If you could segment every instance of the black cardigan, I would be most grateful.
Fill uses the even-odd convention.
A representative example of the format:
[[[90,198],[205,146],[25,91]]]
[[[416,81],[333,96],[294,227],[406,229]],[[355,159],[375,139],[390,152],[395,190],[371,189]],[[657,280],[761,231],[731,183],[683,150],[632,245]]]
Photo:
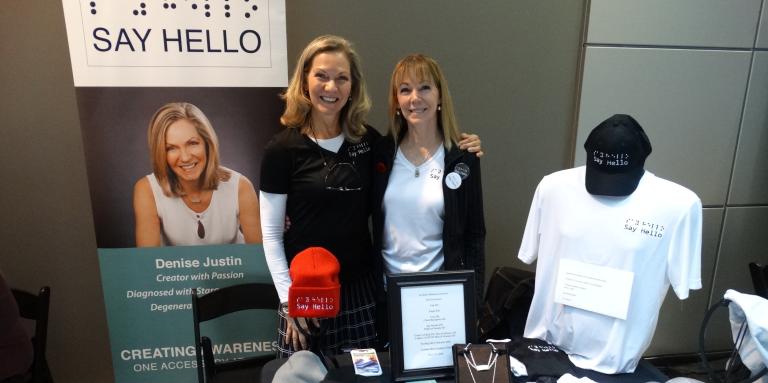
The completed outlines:
[[[484,284],[485,252],[484,242],[486,231],[484,221],[481,180],[480,163],[475,154],[460,150],[455,143],[450,150],[446,152],[443,182],[443,194],[445,206],[445,215],[443,229],[444,270],[475,270],[476,306],[481,304]],[[374,169],[373,173],[372,200],[373,244],[379,275],[383,275],[383,262],[381,254],[382,249],[384,217],[382,205],[397,148],[391,135],[379,140],[374,151],[373,160]],[[454,170],[458,163],[464,163],[470,170],[468,175],[457,189],[450,189],[445,182],[445,176]]]

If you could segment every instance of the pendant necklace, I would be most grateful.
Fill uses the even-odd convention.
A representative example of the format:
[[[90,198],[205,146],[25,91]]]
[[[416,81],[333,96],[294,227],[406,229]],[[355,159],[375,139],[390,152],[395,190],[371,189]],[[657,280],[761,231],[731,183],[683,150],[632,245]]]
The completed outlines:
[[[200,239],[204,239],[205,235],[205,228],[202,222],[202,214],[200,213],[194,212],[195,217],[197,221],[197,235]],[[203,199],[202,191],[197,197],[193,197],[189,194],[185,193],[182,195],[192,204],[198,204],[202,203]]]
[[[435,154],[439,148],[440,144],[435,149],[428,151],[427,150],[427,155],[423,162],[421,162],[418,166],[414,165],[414,177],[417,178],[420,176],[420,167],[432,160],[432,158]],[[401,151],[405,158],[410,162],[410,160],[408,160],[408,156],[405,155],[405,151],[403,150],[402,149],[402,144],[401,146]]]
[[[205,235],[205,228],[202,222],[202,213],[193,212],[197,221],[197,235],[200,239],[204,239]],[[203,196],[202,191],[196,198],[187,193],[183,192],[182,197],[186,197],[190,204],[198,204],[202,203]]]
[[[201,215],[199,214],[195,214],[197,219],[197,234],[200,239],[204,239],[205,235],[205,229],[201,220]]]
[[[199,190],[196,195],[194,195],[184,190],[183,186],[179,192],[179,195],[191,204],[200,204],[204,202],[206,198],[206,195],[208,190],[204,189]]]
[[[315,143],[317,147],[319,153],[321,157],[323,162],[323,166],[327,168],[327,162],[324,155],[323,155],[321,147],[319,143],[319,141],[313,128],[313,126],[311,118],[310,117],[309,123],[309,127],[311,134],[311,138]]]
[[[180,194],[182,197],[186,197],[187,200],[192,204],[198,204],[202,202],[203,200],[203,195],[204,191],[202,191],[195,197],[181,190]]]
[[[472,371],[473,369],[478,372],[483,371],[488,371],[493,367],[492,383],[495,383],[496,365],[497,360],[498,356],[498,351],[495,346],[491,343],[489,343],[492,349],[490,354],[488,360],[487,364],[482,364],[480,365],[476,364],[472,351],[470,350],[471,342],[465,346],[463,355],[468,368],[469,373],[473,383],[477,383],[477,382]],[[469,354],[469,357],[466,355]]]
[[[195,211],[193,211],[197,220],[197,237],[201,239],[205,238],[205,227],[203,224],[202,218],[203,218],[202,214]],[[181,194],[182,198],[187,196],[187,200],[192,204],[198,204],[203,202],[203,192],[200,193],[196,198],[187,193],[182,191]]]

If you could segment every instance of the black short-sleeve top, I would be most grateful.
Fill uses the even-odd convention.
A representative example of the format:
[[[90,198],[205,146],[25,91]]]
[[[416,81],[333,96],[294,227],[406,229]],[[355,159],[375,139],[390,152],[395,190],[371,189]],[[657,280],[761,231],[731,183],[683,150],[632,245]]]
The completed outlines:
[[[274,136],[265,149],[260,178],[260,190],[268,193],[287,194],[286,214],[290,220],[290,228],[284,234],[284,245],[287,259],[289,263],[297,253],[310,246],[321,246],[332,252],[341,263],[341,283],[360,277],[373,270],[371,239],[368,222],[370,207],[369,191],[371,186],[372,148],[381,136],[375,129],[368,127],[365,135],[357,143],[345,140],[337,153],[323,149],[311,138],[301,133],[298,128],[286,128]]]

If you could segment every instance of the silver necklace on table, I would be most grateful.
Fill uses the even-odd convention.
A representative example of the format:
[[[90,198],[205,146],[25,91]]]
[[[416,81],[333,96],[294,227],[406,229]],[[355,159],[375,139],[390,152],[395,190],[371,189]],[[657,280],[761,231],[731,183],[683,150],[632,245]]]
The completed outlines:
[[[482,371],[487,371],[493,368],[492,383],[495,383],[496,365],[497,360],[498,356],[498,351],[495,346],[491,343],[489,343],[492,349],[489,355],[488,362],[485,364],[478,365],[475,361],[472,351],[470,349],[471,343],[469,343],[465,346],[463,355],[469,371],[473,383],[477,383],[477,382],[472,371],[473,369],[479,372]],[[469,357],[466,355],[469,354]]]

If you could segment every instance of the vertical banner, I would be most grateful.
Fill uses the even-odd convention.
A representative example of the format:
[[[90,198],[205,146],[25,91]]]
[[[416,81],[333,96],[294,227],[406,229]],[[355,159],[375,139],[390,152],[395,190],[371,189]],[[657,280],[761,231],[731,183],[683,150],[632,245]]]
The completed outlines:
[[[233,284],[271,281],[261,246],[256,194],[262,149],[278,128],[283,105],[278,96],[287,84],[285,0],[62,0],[81,125],[116,382],[188,382],[196,380],[196,356],[191,309],[191,289],[205,293]],[[274,351],[276,317],[273,311],[235,313],[205,324],[200,331],[212,339],[216,359],[234,359]]]

